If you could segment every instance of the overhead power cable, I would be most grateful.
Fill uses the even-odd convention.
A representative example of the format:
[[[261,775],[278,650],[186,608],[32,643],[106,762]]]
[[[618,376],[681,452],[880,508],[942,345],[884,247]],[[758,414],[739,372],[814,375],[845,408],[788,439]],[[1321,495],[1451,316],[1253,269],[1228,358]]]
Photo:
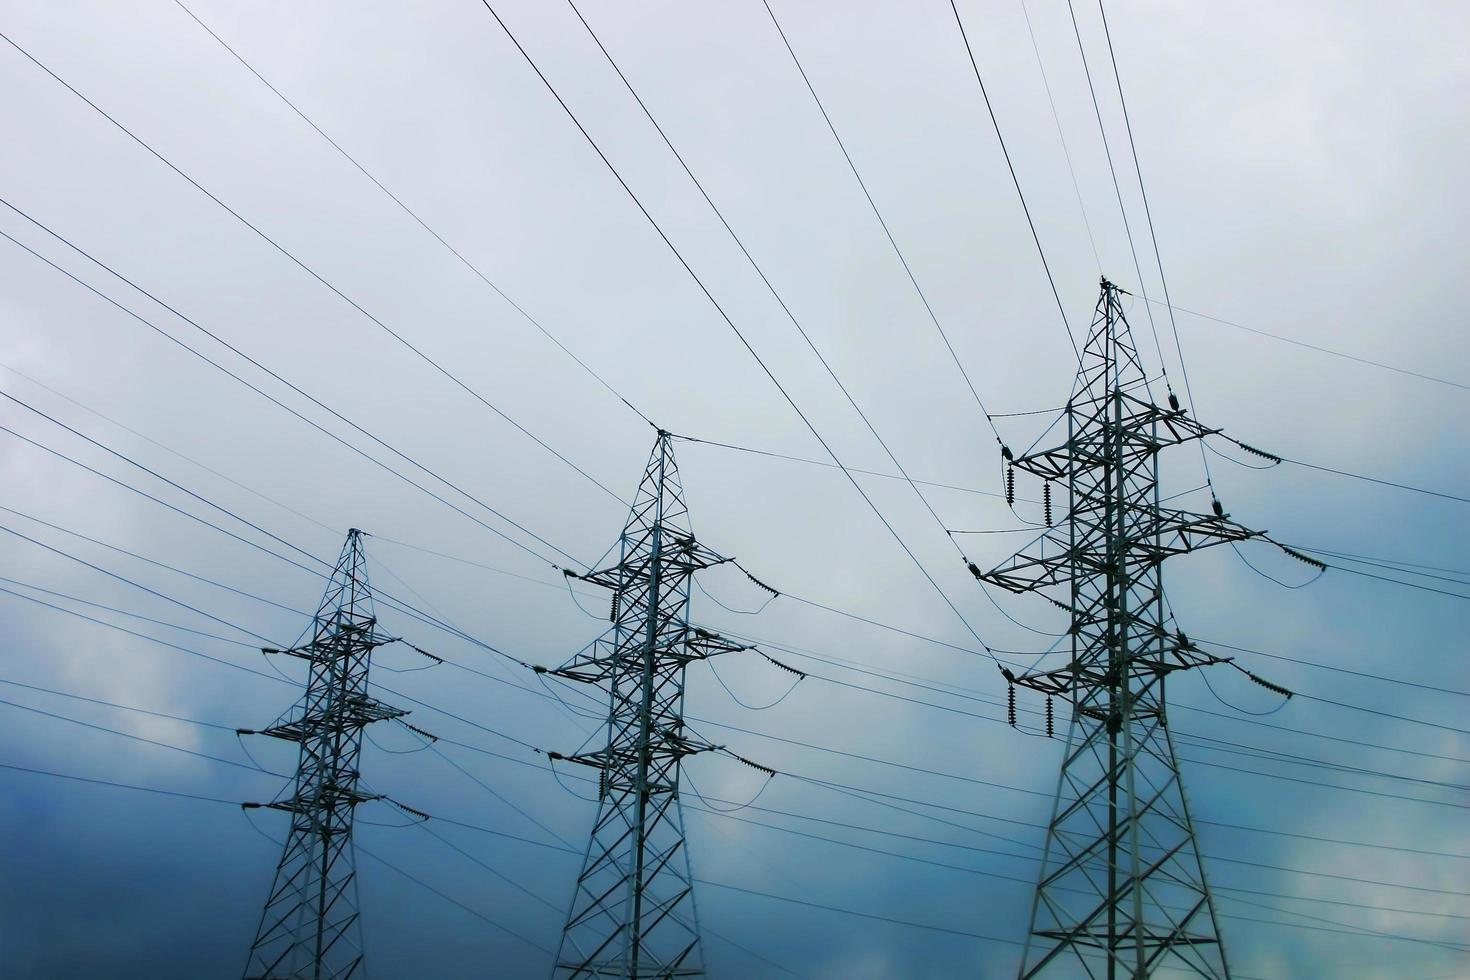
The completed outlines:
[[[1103,265],[1081,191],[1070,149],[1064,134],[1055,100],[1035,33],[1026,0],[1019,0],[1022,10],[1032,48],[1047,97],[1055,127],[1069,172],[1074,192],[1100,277],[1103,273]]]
[[[226,482],[233,486],[336,536],[337,529],[276,499],[250,487],[219,471],[137,430],[16,368],[11,364],[0,362],[0,367],[99,419],[150,444],[187,463]]]
[[[623,506],[628,506],[617,494],[489,401],[483,395],[365,308],[201,184],[128,128],[19,45],[7,35],[0,33],[0,38],[95,111],[150,154],[232,216],[261,239],[377,326],[414,355],[499,417],[529,438]]]
[[[951,0],[951,7],[988,113],[1031,232],[1034,242],[1075,357],[1080,361],[1081,355],[1047,259],[1018,178],[1016,171],[1005,143],[976,58],[955,1]]]
[[[1148,322],[1168,391],[1173,392],[1168,377],[1168,369],[1151,307],[1147,303],[1148,291],[1146,281],[1143,276],[1137,250],[1106,130],[1101,112],[1100,105],[1073,8],[1069,0],[1068,8],[1084,70],[1086,80],[1111,180],[1138,282],[1138,287],[1143,295]]]
[[[837,374],[706,190],[591,26],[572,0],[567,1],[599,49],[728,233],[797,331],[892,463],[967,567],[970,563],[965,551],[947,530],[946,524]],[[810,80],[767,3],[766,9],[870,205],[929,315],[993,432],[998,445],[1003,444],[999,432],[953,348],[924,292],[875,203]]]
[[[978,407],[986,419],[998,444],[1003,442],[989,412],[942,325],[929,299],[880,210],[838,130],[768,1],[762,0],[769,17],[801,78],[876,219],[944,345]]]
[[[5,577],[0,577],[0,582],[23,588],[55,598],[60,598],[98,609],[157,625],[253,650],[260,649],[257,644],[200,630],[140,614],[28,583]]]
[[[270,638],[204,611],[198,607],[166,594],[78,557],[4,525],[0,525],[0,530],[30,543],[44,550],[82,565],[104,575],[217,623],[239,631],[267,644],[275,644]]]
[[[1181,306],[1171,306],[1172,310],[1284,343],[1406,376],[1463,390],[1470,390],[1470,384],[1409,369],[1324,346],[1281,335]],[[1162,303],[1156,300],[1149,300],[1155,303]]]
[[[40,221],[1,197],[2,204],[111,275],[144,295],[194,328],[321,409],[457,493],[571,561],[571,557],[560,549],[523,528],[515,521],[339,413],[136,283],[122,275]],[[528,546],[466,512],[455,504],[396,470],[282,401],[83,280],[1,230],[0,235],[42,262],[140,323],[365,459],[435,499],[541,561],[550,563]]]
[[[605,389],[648,424],[656,427],[652,420],[506,293],[479,268],[412,209],[304,112],[216,32],[180,0],[175,0],[178,6],[222,47],[357,170],[388,197],[394,204],[449,251],[454,257]]]
[[[778,379],[651,213],[604,152],[488,0],[482,0],[482,4],[648,222],[729,328],[834,462],[938,595],[992,658],[987,645],[967,619],[847,468],[783,384]]]

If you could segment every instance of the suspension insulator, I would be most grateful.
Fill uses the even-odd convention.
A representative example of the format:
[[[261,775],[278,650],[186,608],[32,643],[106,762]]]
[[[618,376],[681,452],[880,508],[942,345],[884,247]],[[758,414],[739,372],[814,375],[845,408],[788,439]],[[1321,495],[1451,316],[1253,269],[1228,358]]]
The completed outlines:
[[[1052,503],[1051,486],[1050,481],[1046,481],[1043,486],[1043,497],[1044,519],[1046,526],[1050,527],[1053,525],[1052,512]]]
[[[1053,698],[1049,695],[1046,701],[1046,733],[1048,738],[1054,737],[1054,715]]]
[[[1006,478],[1006,499],[1008,506],[1013,506],[1015,499],[1014,481],[1015,483],[1014,467],[1008,467]]]
[[[614,591],[612,595],[610,607],[610,621],[615,623],[617,621],[620,609],[620,592]]]
[[[606,796],[607,780],[607,774],[605,769],[599,770],[598,785],[598,798],[602,799]]]
[[[1014,685],[1008,685],[1008,703],[1007,708],[1009,725],[1014,728],[1017,724],[1016,707],[1016,699]]]

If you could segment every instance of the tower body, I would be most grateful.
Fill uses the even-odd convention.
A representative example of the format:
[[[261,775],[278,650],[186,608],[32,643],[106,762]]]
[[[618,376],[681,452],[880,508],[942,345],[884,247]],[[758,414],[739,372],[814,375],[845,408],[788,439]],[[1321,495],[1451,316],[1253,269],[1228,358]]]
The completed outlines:
[[[1212,544],[1246,539],[1254,533],[1231,521],[1217,506],[1210,516],[1166,509],[1160,505],[1158,470],[1161,450],[1212,434],[1176,407],[1156,407],[1115,287],[1105,279],[1066,412],[1067,442],[1014,459],[1015,469],[1066,485],[1067,516],[1031,548],[980,578],[1016,592],[1056,589],[1066,598],[1050,597],[1070,610],[1071,661],[1063,668],[1007,676],[1011,683],[1071,702],[1067,739],[1020,976],[1146,977],[1161,969],[1224,979],[1229,972],[1164,710],[1166,679],[1174,672],[1220,661],[1199,651],[1168,622],[1160,567],[1166,558]]]
[[[299,743],[298,768],[288,796],[262,806],[288,813],[291,825],[243,975],[248,980],[346,980],[360,972],[362,955],[351,838],[355,806],[374,797],[358,791],[362,729],[369,723],[404,714],[369,697],[368,678],[372,650],[388,640],[376,633],[376,619],[367,579],[360,531],[352,529],[312,624],[309,643],[277,652],[302,659],[309,667],[303,700],[275,724],[259,733]]]
[[[554,967],[555,978],[663,978],[703,976],[704,969],[679,792],[680,765],[685,756],[711,747],[684,734],[685,669],[691,661],[740,648],[688,623],[691,578],[697,570],[727,561],[694,541],[669,435],[661,431],[617,547],[618,563],[579,577],[611,590],[611,628],[579,655],[552,674],[600,686],[609,698],[605,743],[595,750],[562,758],[598,769],[598,811]]]

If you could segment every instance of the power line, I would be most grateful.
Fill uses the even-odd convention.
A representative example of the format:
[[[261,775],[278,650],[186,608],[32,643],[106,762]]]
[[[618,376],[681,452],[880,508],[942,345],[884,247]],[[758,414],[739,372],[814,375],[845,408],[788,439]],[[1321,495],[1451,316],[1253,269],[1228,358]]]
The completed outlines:
[[[1022,10],[1032,48],[1048,100],[1056,131],[1061,144],[1084,225],[1100,276],[1102,273],[1102,263],[1080,188],[1073,160],[1061,124],[1054,97],[1037,41],[1026,0],[1019,0]]]
[[[6,35],[0,32],[0,37],[54,80],[80,99],[120,131],[223,209],[285,257],[380,328],[396,341],[466,393],[621,504],[626,503],[614,492],[489,401],[479,392],[358,303],[206,188],[82,93]]]
[[[1171,325],[1187,396],[1193,405],[1194,401],[1190,388],[1190,381],[1172,305],[1145,185],[1141,170],[1141,166],[1123,91],[1120,74],[1102,1],[1099,0],[1099,10],[1124,120],[1149,232]],[[1147,306],[1148,300],[1145,290],[1143,297]],[[1140,286],[1142,289],[1142,277],[1140,273]]]
[[[62,598],[94,608],[188,633],[201,637],[235,645],[254,650],[258,649],[258,645],[143,615],[28,583],[5,577],[0,577],[0,582],[28,589],[55,598]]]
[[[838,457],[830,446],[735,323],[594,139],[537,64],[487,0],[482,0],[482,4],[655,231],[727,325],[838,467],[936,592],[982,646],[984,642],[960,610],[943,590],[897,531]]]
[[[122,275],[7,200],[0,198],[0,202],[83,257],[169,311],[197,330],[350,427],[466,498],[569,560],[575,561],[560,549],[523,528],[516,522],[328,406],[128,278]],[[487,524],[296,410],[131,309],[1,230],[0,235],[31,255],[161,336],[207,363],[340,444],[449,507],[541,561],[547,561],[526,545]]]
[[[183,601],[155,590],[140,583],[40,541],[4,525],[0,525],[0,531],[10,534],[56,555],[83,565],[102,574],[215,622],[240,631],[267,644],[275,643],[270,638],[213,615]]]
[[[528,322],[544,335],[604,388],[649,425],[654,426],[653,421],[508,295],[477,266],[429,225],[413,210],[305,113],[239,53],[180,0],[175,0],[178,6],[197,24],[365,177],[383,192],[393,203],[427,232]]]
[[[819,95],[768,1],[762,0],[769,17],[800,76],[825,122],[872,212],[879,224],[956,367],[960,372],[974,400],[990,426],[998,444],[1003,442],[989,412],[939,320],[927,295],[922,288],[908,260],[899,246],[887,221],[883,216]]]
[[[1123,197],[1099,103],[1077,23],[1075,12],[1069,0],[1068,9],[1097,123],[1101,142],[1104,149],[1110,175],[1140,289],[1147,300],[1147,286],[1143,276]],[[1169,383],[1165,359],[1151,308],[1145,307],[1152,336],[1168,388],[1172,393],[1172,387]]]
[[[1039,255],[1070,344],[1076,357],[1080,360],[1081,354],[1071,330],[1069,322],[1034,222],[1020,185],[1019,180],[1007,149],[992,105],[989,99],[977,61],[955,2],[951,0],[951,7],[990,118]]]
[[[1284,343],[1340,358],[1364,365],[1463,390],[1470,390],[1470,384],[1460,382],[1412,370],[1327,347],[1288,337],[1184,307],[1172,306],[1172,310]],[[1156,300],[1148,300],[1153,303],[1161,303]]]
[[[322,522],[242,483],[217,470],[206,465],[89,406],[7,363],[0,362],[0,366],[17,376],[96,417],[204,471],[321,529],[335,535],[337,530]]]
[[[697,177],[574,2],[567,0],[569,5],[606,59],[725,229],[847,401],[942,531],[948,534],[943,521],[859,404],[765,273]],[[787,41],[788,49],[851,169],[954,361],[999,444],[1000,435],[966,371],[960,362],[928,300],[877,207],[800,63]],[[950,542],[967,562],[963,551],[951,536]],[[767,10],[780,33],[780,28],[768,4]]]

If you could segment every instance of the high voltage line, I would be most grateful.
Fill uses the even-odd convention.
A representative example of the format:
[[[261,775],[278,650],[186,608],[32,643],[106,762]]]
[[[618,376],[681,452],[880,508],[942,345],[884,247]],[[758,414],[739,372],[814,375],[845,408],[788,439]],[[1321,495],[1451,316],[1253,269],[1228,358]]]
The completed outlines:
[[[828,373],[843,393],[846,395],[853,408],[863,420],[888,455],[893,464],[899,469],[898,475],[849,468],[831,451],[826,440],[802,411],[793,397],[751,346],[739,329],[605,155],[530,56],[487,1],[485,6],[726,322],[816,438],[822,445],[824,449],[827,449],[828,453],[831,456],[832,463],[792,456],[783,457],[796,461],[839,468],[914,563],[983,648],[985,653],[989,654],[992,658],[996,658],[997,654],[1036,656],[1045,654],[1046,652],[1005,651],[1005,650],[992,650],[939,585],[905,542],[904,538],[899,535],[898,531],[890,523],[854,477],[854,473],[889,478],[891,479],[901,479],[907,482],[927,508],[928,503],[918,485],[926,481],[913,481],[893,453],[868,420],[859,406],[829,366]],[[61,460],[83,468],[107,481],[115,483],[116,485],[125,488],[198,523],[203,524],[265,554],[288,563],[317,577],[328,577],[315,566],[328,564],[314,555],[261,526],[186,488],[134,459],[80,432],[79,430],[71,428],[69,425],[7,393],[3,397],[69,432],[70,434],[169,485],[174,491],[180,492],[292,552],[295,552],[305,559],[308,563],[304,564],[301,561],[261,544],[257,541],[241,535],[161,498],[107,474],[23,434],[8,428],[2,430],[24,442]],[[293,254],[277,243],[215,196],[5,36],[1,35],[10,44],[111,122],[136,142],[207,196],[209,197],[266,241],[329,289],[362,313],[452,383],[462,388],[467,393],[471,394],[487,408],[515,427],[579,474],[615,498],[621,499],[593,476],[504,414],[476,391],[325,280]],[[864,801],[865,805],[881,807],[891,812],[905,813],[949,826],[956,829],[985,834],[985,832],[939,815],[940,812],[986,820],[1001,820],[1012,824],[1017,824],[1036,829],[1045,825],[978,812],[949,805],[934,800],[926,800],[863,786],[854,786],[824,778],[826,770],[818,770],[820,774],[789,772],[783,769],[769,769],[767,782],[774,780],[822,789],[851,800]],[[496,292],[605,388],[645,421],[653,424],[649,418],[624,397],[587,364],[507,296],[484,274],[369,172],[352,156],[272,85],[207,25],[181,3],[178,4],[202,28],[217,40],[232,55],[343,156],[425,230],[428,231],[433,237],[435,237],[442,245],[444,245],[451,253],[453,253],[461,262],[474,272],[485,284]],[[539,561],[561,570],[536,550],[467,512],[419,483],[413,481],[188,345],[182,344],[182,342],[2,231],[1,234],[28,253],[72,279],[80,285],[232,377],[371,462],[520,548]],[[1264,762],[1309,767],[1342,774],[1343,776],[1368,777],[1418,783],[1443,789],[1463,790],[1465,787],[1442,780],[1428,780],[1417,778],[1412,773],[1386,772],[1334,762],[1330,759],[1322,759],[1179,731],[1181,744],[1207,750],[1221,751],[1244,757],[1252,763]],[[42,229],[53,235],[55,238],[77,251],[82,256],[179,316],[218,342],[228,347],[234,353],[250,362],[256,368],[269,374],[279,383],[288,386],[298,395],[310,401],[362,435],[405,460],[471,502],[514,527],[518,532],[551,549],[577,567],[591,567],[581,566],[564,552],[532,532],[528,527],[517,523],[346,419],[314,398],[48,229],[37,223]],[[1464,581],[1464,578],[1433,574],[1435,571],[1448,572],[1453,576],[1463,575],[1463,572],[1414,563],[1378,560],[1348,552],[1329,552],[1320,549],[1298,549],[1311,554],[1319,554],[1335,559],[1332,567],[1371,578],[1430,592],[1470,599],[1470,595],[1435,588],[1419,583],[1363,571],[1364,566],[1422,579],[1439,580],[1460,585],[1470,584]],[[1016,944],[1015,941],[936,924],[914,921],[911,918],[899,918],[865,911],[824,904],[822,902],[808,901],[807,899],[787,895],[780,895],[775,893],[759,890],[745,886],[690,876],[688,881],[754,897],[761,897],[773,901],[809,907],[834,913],[838,913],[869,921],[881,921],[899,926],[930,930],[983,941],[994,941],[999,943]],[[986,414],[987,419],[991,419],[957,355],[955,354],[954,348],[949,346],[949,340],[891,232],[888,230],[888,224],[871,196],[830,117],[828,115],[799,60],[782,30],[780,24],[775,22],[774,12],[768,2],[765,7],[840,147],[850,168],[983,413]],[[452,636],[475,647],[479,652],[491,654],[498,665],[502,667],[503,670],[511,667],[530,668],[531,664],[519,656],[485,642],[451,623],[440,613],[434,610],[434,607],[427,600],[423,599],[417,592],[415,592],[409,583],[392,575],[419,604],[418,607],[384,594],[385,605],[415,620]],[[1361,937],[1401,940],[1420,944],[1429,945],[1447,949],[1459,953],[1467,952],[1463,944],[1447,943],[1430,938],[1413,937],[1358,927],[1348,927],[1346,923],[1307,914],[1298,910],[1279,908],[1227,895],[1227,899],[1278,913],[1315,921],[1322,925],[1309,925],[1301,922],[1283,922],[1278,920],[1267,920],[1267,919],[1252,918],[1248,916],[1226,914],[1227,919]],[[871,764],[908,770],[941,778],[957,779],[965,782],[974,783],[1006,791],[1014,791],[1019,793],[1038,793],[1038,791],[951,773],[940,770],[845,750],[834,746],[819,745],[754,730],[737,728],[735,726],[723,725],[722,723],[709,721],[691,715],[686,718],[690,723],[722,727],[812,751],[838,755]],[[699,800],[701,800],[702,806],[691,806],[696,812],[706,812],[729,820],[739,820],[795,834],[791,829],[733,815],[740,810],[750,809],[753,811],[770,813],[800,820],[813,820],[839,827],[846,826],[849,828],[875,834],[889,833],[896,838],[904,835],[878,829],[840,823],[839,822],[796,813],[790,813],[756,806],[754,800],[739,803],[729,800],[723,800],[717,797],[704,797],[690,784],[691,792],[695,795]],[[552,683],[546,683],[544,679],[542,681],[543,690],[538,691],[527,679],[525,685],[516,682],[516,678],[525,676],[511,673],[509,678],[497,676],[460,663],[456,661],[425,653],[425,656],[431,656],[434,660],[442,660],[447,665],[496,683],[514,687],[527,692],[539,698],[553,702],[556,706],[560,707],[574,727],[578,718],[592,718],[594,720],[598,717],[597,710],[570,706],[555,689],[561,682],[556,677],[551,678]],[[12,579],[0,580],[30,592],[61,601],[70,601],[85,607],[150,623],[165,628],[190,632],[204,638],[243,646],[247,646],[244,642]],[[279,681],[284,679],[199,652],[48,601],[28,592],[17,592],[9,589],[0,589],[0,592],[191,655]],[[1284,780],[1302,786],[1340,790],[1368,796],[1409,802],[1415,801],[1429,804],[1458,805],[1444,802],[1396,793],[1385,793],[1335,782],[1309,780],[1279,772],[1262,770],[1258,765],[1253,768],[1242,769],[1234,766],[1222,765],[1221,763],[1203,762],[1198,760],[1189,760],[1187,757],[1180,756],[1193,764],[1271,779]],[[1300,874],[1359,884],[1366,887],[1408,889],[1433,894],[1445,894],[1463,898],[1463,894],[1423,886],[1402,884],[1327,872],[1282,867],[1266,862],[1246,860],[1238,857],[1230,857],[1225,855],[1207,855],[1209,859],[1254,869],[1286,874]],[[907,680],[902,679],[902,676],[889,676],[887,673],[881,673],[882,668],[868,669],[843,662],[840,659],[828,659],[811,651],[802,651],[793,649],[791,652],[842,669],[881,678],[885,683],[895,683],[895,684],[905,684],[943,696],[967,700],[999,708],[1000,702],[994,699],[986,699],[969,693],[957,693],[952,686],[922,678],[912,678]],[[787,690],[789,695],[803,679],[810,678],[824,684],[836,686],[836,687],[848,688],[915,705],[926,710],[938,710],[978,719],[978,720],[1000,723],[1000,717],[991,717],[980,712],[964,710],[919,697],[908,697],[874,687],[845,681],[822,673],[795,672],[803,676]],[[269,604],[283,611],[291,611],[290,608],[225,584],[181,569],[124,549],[117,548],[101,541],[66,529],[7,507],[3,510],[25,519],[34,521],[61,533],[69,534],[96,545],[193,579],[210,586]],[[196,604],[183,601],[18,532],[5,528],[8,532],[24,538],[42,549],[82,562],[91,569],[153,595],[153,598],[180,606],[181,608],[232,628],[244,630],[245,634],[266,639],[253,632],[214,615]],[[789,593],[776,593],[774,589],[770,589],[773,600],[780,596],[916,640],[926,642],[974,656],[979,651],[882,622],[880,619],[852,612]],[[1350,908],[1378,913],[1388,913],[1388,914],[1401,914],[1401,915],[1424,915],[1424,916],[1436,916],[1441,918],[1463,918],[1462,916],[1457,916],[1451,913],[1437,913],[1345,901],[1341,896],[1332,899],[1303,899],[1297,896],[1246,888],[1233,888],[1216,886],[1219,891],[1294,901],[1318,901],[1340,907]],[[1420,719],[1371,706],[1327,698],[1299,691],[1295,696],[1328,706],[1352,710],[1402,724],[1425,726],[1454,734],[1470,734],[1470,731],[1450,725]],[[1436,754],[1378,744],[1328,734],[1298,730],[1270,723],[1234,715],[1228,716],[1209,710],[1208,709],[1194,709],[1204,714],[1262,726],[1272,730],[1280,730],[1372,749],[1405,753],[1462,763],[1464,760]],[[560,908],[511,879],[485,861],[434,832],[423,821],[419,821],[413,817],[416,812],[426,820],[429,818],[411,808],[405,808],[395,801],[388,801],[410,816],[409,823],[403,824],[401,826],[407,827],[415,824],[459,855],[540,903],[554,908]],[[1385,844],[1353,841],[1279,831],[1272,831],[1265,828],[1255,828],[1249,826],[1230,824],[1229,823],[1217,823],[1215,826],[1254,833],[1279,833],[1281,836],[1343,846],[1386,848],[1402,852],[1455,858],[1464,858],[1464,855],[1450,854],[1448,852],[1432,852],[1427,850],[1417,850],[1412,848],[1395,848]],[[186,798],[191,800],[203,801],[212,803],[234,803],[220,798],[166,791],[117,782],[75,776],[42,769],[3,765],[2,768],[27,773],[38,773],[64,779],[75,779],[87,783],[146,792],[156,792],[174,798]],[[1336,475],[1345,476],[1388,486],[1389,488],[1422,493],[1458,502],[1470,502],[1470,498],[1434,490],[1360,475],[1344,470],[1301,462],[1283,457],[1269,457],[1276,460]],[[36,686],[0,679],[0,682],[61,697],[71,697],[97,706],[106,706],[218,729],[223,726],[197,719],[151,711]],[[531,752],[547,755],[545,751],[533,743],[480,723],[478,721],[446,710],[433,705],[432,703],[403,696],[406,700],[497,738],[503,739]],[[411,881],[531,946],[549,954],[550,950],[535,941],[526,938],[397,866],[381,862]],[[155,740],[137,737],[128,733],[92,724],[78,719],[70,718],[10,701],[0,701],[4,706],[74,723],[95,730],[188,753],[190,750]],[[623,82],[702,193],[705,191],[595,33],[591,35]],[[1306,660],[1264,654],[1272,658],[1350,675],[1364,681],[1375,681],[1375,682],[1391,682],[1397,684],[1407,684],[1410,687],[1438,690],[1435,686],[1396,679],[1333,666],[1327,664],[1317,664]],[[487,782],[480,779],[453,761],[432,743],[435,737],[411,728],[416,737],[423,738],[424,747],[455,767],[463,775],[514,809],[519,809],[514,803],[502,796]],[[887,856],[918,861],[928,865],[939,865],[947,868],[952,868],[957,871],[968,871],[975,874],[987,874],[998,879],[1007,876],[972,868],[935,862],[834,839],[831,843]],[[969,38],[964,36],[965,26],[955,5],[952,9],[974,69],[977,82],[979,82],[992,123],[995,124],[996,136],[1000,139],[1000,129],[993,108],[990,105],[989,95],[985,93],[983,80],[973,50],[969,47]],[[524,765],[529,765],[543,771],[547,771],[547,767],[540,766],[538,763],[532,762],[529,759],[519,759],[444,737],[445,744]],[[312,523],[317,522],[292,508],[256,492],[207,467],[204,469],[216,476]],[[1146,213],[1148,209],[1147,195],[1137,157],[1137,147],[1133,144],[1133,132],[1131,130],[1131,121],[1127,119],[1127,107],[1123,105],[1125,121],[1127,125],[1140,194],[1142,194]],[[460,559],[442,552],[428,552],[450,560],[462,561],[493,571],[520,577],[549,587],[558,587],[530,576],[522,576],[468,559]],[[1042,250],[1035,224],[1031,223],[1031,233],[1045,266],[1054,296],[1057,298],[1059,311],[1063,314],[1063,320],[1066,322],[1065,311],[1062,308],[1055,281],[1051,280],[1051,271],[1049,265],[1046,265],[1046,255]],[[512,837],[494,829],[450,818],[441,821],[452,826],[460,827],[502,837]],[[1174,340],[1178,352],[1181,368],[1183,368],[1183,352],[1179,349],[1179,336],[1177,331],[1177,324],[1173,321],[1173,312],[1175,307],[1168,301],[1167,283],[1164,284],[1166,305],[1170,312],[1171,325],[1174,325]],[[1107,40],[1110,60],[1113,68],[1115,82],[1117,83],[1119,99],[1122,102],[1122,85],[1112,47],[1112,37],[1108,33]],[[1147,217],[1161,281],[1164,274],[1161,256],[1159,254],[1151,214]],[[1007,164],[1011,169],[1011,176],[1018,195],[1021,194],[1021,185],[1008,150],[1005,149],[1005,144],[1001,142],[1001,147],[1006,157]],[[749,252],[744,253],[754,268],[783,307],[785,305]],[[792,972],[773,961],[767,960],[762,955],[725,939],[730,944],[767,964],[767,965]],[[260,768],[246,765],[237,762],[196,752],[191,753],[216,763],[237,766],[241,768]],[[1019,854],[1005,854],[1004,852],[991,849],[987,853],[1035,862],[1036,858]],[[733,444],[718,444],[725,445],[729,449],[780,457],[782,454],[762,452],[761,450],[743,449],[743,447],[733,445]],[[711,745],[709,748],[722,751],[729,756],[760,769],[765,767],[734,755],[725,749]],[[927,839],[908,838],[914,842],[920,841],[934,845],[945,845],[945,846],[960,846],[948,844],[948,842]],[[558,773],[556,769],[550,766],[550,773],[560,782],[563,776],[569,776],[571,778],[579,778],[574,773]],[[1378,364],[1376,362],[1367,362],[1402,374],[1415,374],[1385,364]],[[593,33],[589,25],[574,4],[572,8],[589,33]],[[1438,379],[1427,375],[1415,375],[1426,379],[1465,388],[1464,385],[1458,385],[1458,383],[1443,381],[1443,379]],[[828,363],[809,338],[806,339],[814,354],[822,360],[822,364]],[[932,507],[929,512],[935,518],[936,522],[940,523],[942,529],[946,530],[946,534],[951,534]],[[731,608],[717,599],[713,600],[733,614],[745,611],[738,608]],[[711,208],[715,210],[722,223],[726,221],[709,197],[705,195],[706,200]],[[1098,107],[1096,92],[1093,95],[1099,126],[1102,127],[1101,111]],[[793,315],[790,320],[803,337],[807,334]],[[1029,207],[1027,205],[1024,196],[1021,197],[1022,208],[1026,211],[1028,222],[1032,221]],[[1115,191],[1118,193],[1120,209],[1123,207],[1121,191],[1117,186],[1117,176],[1114,174]],[[1040,709],[1026,708],[1029,718],[1040,716]],[[1076,32],[1079,49],[1083,46],[1080,30],[1077,29],[1073,20],[1074,31]],[[29,216],[4,201],[11,210],[32,221]],[[1206,488],[1209,488],[1209,461],[1205,460]],[[539,821],[524,810],[520,811],[527,819],[539,825]],[[1105,14],[1100,3],[1099,12],[1103,17],[1104,31],[1108,32]],[[775,650],[783,649],[779,644],[765,643],[763,645]],[[564,583],[575,599],[575,590],[572,590],[570,579],[567,579]],[[132,430],[126,431],[153,443],[148,437]],[[1025,884],[1031,884],[1032,880],[1013,877],[1009,880],[1022,881]],[[1468,692],[1452,690],[1447,693],[1463,696]],[[1014,840],[1012,843],[1035,849],[1035,845],[1021,843]],[[364,853],[373,860],[383,860],[365,850]],[[998,604],[995,606],[1007,618],[1011,617]],[[1189,385],[1187,369],[1185,369],[1186,394]],[[416,548],[416,545],[412,545],[405,542],[396,542],[410,548]],[[725,222],[725,228],[734,236],[734,230]],[[1226,644],[1210,644],[1209,641],[1203,641],[1208,645],[1228,647]],[[372,685],[382,690],[389,691],[376,682]],[[167,449],[167,447],[155,442],[160,448],[172,453],[173,451]],[[1105,146],[1107,145],[1107,135],[1105,131],[1102,134]],[[1338,561],[1353,563],[1353,566],[1343,566]],[[180,454],[174,453],[188,462],[194,462]],[[1240,652],[1248,652],[1245,648],[1231,648]],[[736,695],[727,687],[732,699],[736,699]],[[614,607],[613,619],[617,618],[617,607]],[[1084,65],[1086,64],[1086,52],[1082,51]],[[710,803],[720,804],[719,807],[710,808]],[[704,930],[724,940],[711,930]],[[1296,555],[1291,549],[1286,549],[1288,554]],[[736,238],[742,250],[746,247]],[[725,634],[738,639],[738,634]],[[1137,255],[1134,253],[1135,267],[1137,267]],[[1030,630],[1016,620],[1011,621]],[[1091,870],[1096,871],[1097,865],[1091,865]],[[1127,221],[1126,209],[1124,210],[1124,221]],[[86,409],[85,406],[74,403],[88,411],[92,409]],[[428,607],[429,613],[419,607]],[[772,660],[777,666],[786,666]],[[536,843],[522,837],[527,843]],[[981,848],[971,848],[973,851],[981,851]],[[1206,825],[1209,821],[1196,821]],[[1326,350],[1327,353],[1339,353],[1331,350]],[[1158,343],[1157,333],[1155,333],[1155,343]],[[1142,279],[1141,270],[1136,270],[1140,275],[1140,280]],[[1255,680],[1255,675],[1250,675],[1248,671],[1245,672]],[[680,721],[686,720],[681,713]],[[983,493],[984,491],[974,490],[972,492]],[[725,681],[720,679],[720,684],[723,686]],[[65,399],[60,393],[52,392]],[[910,809],[910,807],[919,807],[918,810]],[[757,585],[762,585],[763,588],[766,586],[757,581]],[[700,441],[698,439],[690,439],[689,441]],[[1160,356],[1162,357],[1162,348],[1160,347]],[[1089,85],[1091,84],[1090,73],[1089,73]],[[997,440],[999,440],[999,433],[996,433]],[[1053,105],[1053,113],[1055,114],[1055,106]],[[1130,231],[1130,247],[1132,246]],[[1069,339],[1071,339],[1071,332],[1069,330]],[[1021,529],[1006,529],[1006,530],[1021,530]],[[1352,358],[1353,360],[1360,360],[1359,358]],[[383,826],[394,826],[394,825],[383,825]],[[1172,613],[1170,613],[1170,618],[1172,618]]]

